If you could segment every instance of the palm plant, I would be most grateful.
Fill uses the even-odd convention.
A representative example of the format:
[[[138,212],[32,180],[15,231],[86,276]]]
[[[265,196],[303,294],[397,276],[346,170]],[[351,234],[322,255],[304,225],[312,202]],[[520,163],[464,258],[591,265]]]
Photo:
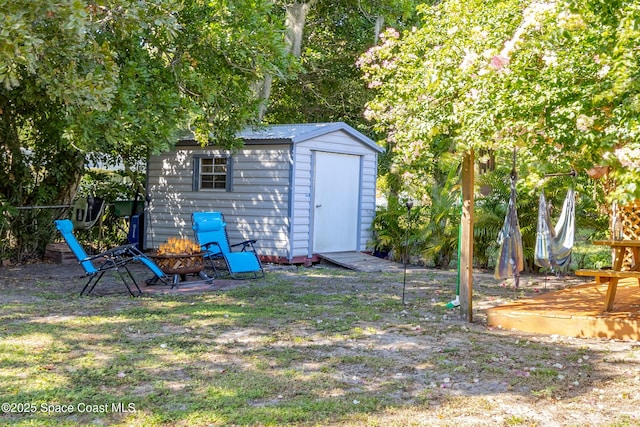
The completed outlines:
[[[447,268],[457,252],[458,242],[458,233],[460,210],[459,192],[456,191],[458,174],[456,169],[452,169],[442,183],[435,182],[430,189],[430,202],[424,213],[424,221],[419,231],[420,243],[420,251],[425,260],[432,262],[436,267]]]
[[[474,228],[474,262],[477,267],[487,269],[492,261],[495,257],[498,249],[497,238],[500,230],[504,222],[507,210],[509,194],[509,184],[502,176],[495,172],[491,172],[478,176],[478,182],[482,188],[488,189],[477,198],[475,205]]]
[[[387,206],[379,208],[376,213],[372,226],[374,237],[373,246],[376,251],[381,252],[388,252],[390,260],[399,261],[407,260],[410,252],[409,248],[414,246],[419,237],[418,232],[411,224],[420,223],[421,211],[421,207],[417,206],[409,211],[404,203],[396,196],[389,196]]]

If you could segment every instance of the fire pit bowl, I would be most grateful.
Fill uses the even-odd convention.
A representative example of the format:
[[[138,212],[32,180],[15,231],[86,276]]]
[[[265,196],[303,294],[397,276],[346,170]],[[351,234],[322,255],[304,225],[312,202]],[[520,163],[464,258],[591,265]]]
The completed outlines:
[[[190,254],[160,254],[152,255],[152,257],[160,269],[167,275],[181,275],[200,273],[204,268],[204,263],[203,252]]]
[[[198,273],[204,280],[209,278],[203,273],[204,265],[204,254],[201,250],[200,245],[186,238],[169,238],[167,242],[161,245],[158,249],[155,255],[152,256],[158,266],[165,274],[174,276],[174,283],[178,282],[181,277],[184,281],[186,274],[194,274]]]

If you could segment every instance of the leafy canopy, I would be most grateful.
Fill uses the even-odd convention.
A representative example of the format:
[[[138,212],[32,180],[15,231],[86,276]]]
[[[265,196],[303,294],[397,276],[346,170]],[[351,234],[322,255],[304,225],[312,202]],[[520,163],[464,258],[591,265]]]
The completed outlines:
[[[212,136],[215,143],[225,146],[233,145],[236,131],[255,120],[258,101],[253,86],[267,73],[286,76],[290,60],[284,51],[283,30],[278,19],[270,19],[271,3],[265,0],[204,1],[200,0],[97,0],[93,1],[63,0],[0,0],[2,25],[0,29],[0,120],[4,131],[0,143],[14,156],[12,164],[5,158],[0,166],[10,182],[18,165],[27,170],[28,160],[14,161],[21,156],[20,150],[57,152],[76,159],[71,169],[76,169],[87,152],[111,154],[128,164],[145,157],[150,152],[166,151],[175,140],[176,130],[190,126],[203,144]],[[8,187],[2,194],[8,195],[13,192]]]
[[[369,133],[369,124],[361,117],[364,106],[371,94],[363,83],[359,70],[355,65],[357,58],[375,43],[377,20],[389,25],[405,28],[417,22],[415,7],[420,2],[416,0],[379,0],[359,1],[356,8],[352,0],[314,0],[306,3],[312,3],[305,21],[300,60],[300,72],[295,79],[285,80],[276,80],[265,121],[275,123],[321,122],[344,121],[359,129]],[[277,3],[291,4],[291,1],[281,1]]]
[[[532,185],[547,171],[575,169],[581,171],[600,164],[610,165],[618,187],[611,197],[623,201],[640,197],[640,144],[638,120],[640,105],[639,91],[640,53],[635,45],[640,27],[640,1],[617,1],[448,0],[432,5],[419,6],[423,25],[401,34],[391,28],[386,31],[382,42],[360,58],[359,63],[369,87],[377,93],[375,100],[369,103],[366,114],[380,129],[388,132],[387,144],[394,148],[396,167],[407,171],[404,187],[424,188],[423,165],[439,161],[432,156],[440,150],[444,139],[457,154],[474,149],[512,150],[516,146],[527,170],[525,175]]]
[[[223,147],[234,147],[236,131],[256,120],[259,101],[254,89],[266,73],[286,78],[291,62],[285,50],[282,19],[275,19],[270,0],[0,0],[0,148],[0,210],[8,213],[13,206],[69,204],[74,197],[88,156],[93,152],[120,161],[128,171],[150,154],[168,150],[176,141],[176,130],[190,128],[202,144],[212,141]],[[35,239],[24,224],[52,224],[47,211],[36,211],[0,219],[0,239],[31,243],[43,248],[52,235],[43,228],[42,238]]]
[[[67,141],[84,150],[125,153],[141,146],[154,151],[167,150],[177,127],[194,124],[202,141],[211,131],[217,143],[229,144],[235,131],[254,119],[257,102],[252,86],[267,72],[279,75],[287,74],[288,60],[283,48],[283,29],[276,19],[270,19],[271,5],[269,1],[241,0],[228,1],[176,0],[103,0],[87,1],[70,0],[14,1],[2,0],[0,38],[0,95],[7,104],[29,103],[36,109],[43,98],[62,110],[64,134]]]

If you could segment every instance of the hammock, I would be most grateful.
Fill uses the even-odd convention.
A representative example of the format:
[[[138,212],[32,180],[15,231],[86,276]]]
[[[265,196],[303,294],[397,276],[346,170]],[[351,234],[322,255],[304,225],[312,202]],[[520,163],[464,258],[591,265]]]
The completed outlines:
[[[94,226],[103,213],[104,212],[105,202],[102,198],[90,198],[86,198],[77,199],[74,204],[72,217],[72,221],[74,228],[81,229],[88,229]]]
[[[543,192],[540,193],[539,209],[534,263],[539,267],[551,269],[552,271],[565,270],[570,265],[572,250],[574,245],[575,229],[575,202],[574,189],[570,187],[565,198],[560,216],[554,228],[551,223],[548,206]]]
[[[511,180],[511,192],[509,202],[508,211],[502,228],[499,233],[498,240],[500,247],[494,275],[495,279],[503,279],[513,275],[515,278],[515,286],[518,287],[518,282],[519,274],[524,268],[524,261],[522,239],[517,215],[516,202],[516,174],[512,171]]]

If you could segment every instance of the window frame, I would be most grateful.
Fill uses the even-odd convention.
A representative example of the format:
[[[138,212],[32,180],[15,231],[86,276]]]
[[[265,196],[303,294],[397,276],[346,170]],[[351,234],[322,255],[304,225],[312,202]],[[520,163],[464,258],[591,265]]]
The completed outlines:
[[[233,177],[233,158],[229,155],[220,155],[198,154],[193,156],[193,191],[233,192],[232,175]],[[214,165],[216,159],[226,159],[225,189],[219,188],[202,188],[202,160],[212,160]],[[207,175],[216,176],[215,172]]]

